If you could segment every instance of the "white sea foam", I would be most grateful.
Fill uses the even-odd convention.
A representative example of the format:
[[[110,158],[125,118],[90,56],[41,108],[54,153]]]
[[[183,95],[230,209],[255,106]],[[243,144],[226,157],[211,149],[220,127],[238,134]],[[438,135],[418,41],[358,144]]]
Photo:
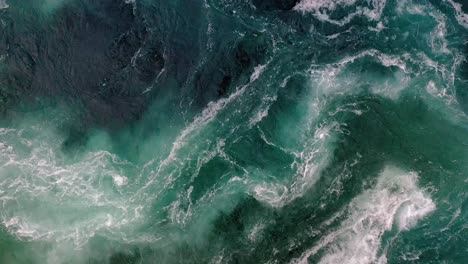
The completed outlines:
[[[155,193],[153,199],[161,193],[163,189],[171,185],[181,174],[170,165],[177,161],[178,161],[178,154],[181,149],[186,146],[187,142],[194,136],[197,135],[200,130],[205,127],[216,118],[221,111],[227,106],[244,94],[248,87],[258,79],[268,64],[263,65],[259,65],[255,67],[253,72],[250,77],[250,81],[248,84],[240,86],[236,91],[225,98],[222,98],[214,102],[210,102],[201,114],[197,115],[193,121],[186,127],[182,131],[175,140],[171,149],[167,157],[160,162],[156,170],[148,180],[143,188],[138,191],[137,195],[142,194],[146,189],[154,184],[161,176],[164,171],[169,172],[164,175],[165,178],[163,187],[160,191]]]
[[[285,181],[271,181],[271,178],[266,179],[253,179],[249,184],[250,191],[251,195],[259,201],[272,207],[282,207],[302,196],[320,179],[321,171],[328,163],[330,156],[330,145],[337,134],[343,132],[341,125],[337,122],[333,121],[317,124],[316,118],[319,116],[325,102],[315,96],[305,108],[307,119],[303,121],[302,136],[300,136],[303,140],[303,146],[298,149],[292,149],[278,145],[268,140],[263,132],[259,127],[260,136],[267,144],[275,147],[288,154],[292,155],[295,159],[290,168],[295,171],[292,176]]]
[[[399,15],[403,14],[405,11],[413,15],[425,15],[426,13],[426,7],[415,3],[411,0],[398,0],[397,3],[396,10]]]
[[[437,21],[437,25],[431,33],[431,37],[430,38],[432,50],[437,51],[443,53],[450,53],[450,50],[448,48],[448,42],[445,37],[447,34],[446,18],[444,15],[436,13],[430,13],[431,16]]]
[[[253,193],[257,200],[264,202],[272,206],[282,206],[289,197],[289,191],[287,187],[281,184],[269,183],[262,183],[264,184],[253,186]]]
[[[332,116],[338,114],[336,113],[345,112],[349,112],[359,116],[363,114],[366,111],[358,108],[362,107],[359,102],[355,103],[351,103],[345,104],[341,106],[337,107],[335,111],[330,111],[328,114]]]
[[[445,14],[431,5],[421,5],[420,1],[408,0],[401,0],[397,2],[396,11],[401,15],[404,13],[415,15],[432,17],[436,24],[430,32],[426,31],[420,32],[418,27],[415,33],[420,36],[419,41],[421,45],[426,45],[429,52],[417,52],[414,56],[406,52],[401,56],[409,66],[409,68],[413,67],[418,70],[413,72],[409,77],[414,80],[416,78],[421,79],[428,84],[426,86],[426,91],[433,96],[441,100],[453,110],[460,113],[455,93],[455,77],[461,63],[465,59],[462,53],[458,50],[450,45],[448,40],[449,34],[450,22],[449,18],[450,14]],[[444,1],[453,6],[457,16],[458,22],[463,25],[463,20],[468,16],[461,11],[461,4],[456,3],[451,0]],[[440,63],[440,56],[444,56],[443,63]]]
[[[11,129],[0,129],[0,141],[9,142],[8,147],[0,146],[0,221],[12,235],[24,240],[46,240],[52,242],[69,242],[79,248],[83,245],[98,232],[114,232],[140,219],[132,211],[133,205],[129,204],[118,190],[129,182],[121,168],[128,164],[113,154],[106,151],[91,152],[70,163],[64,162],[59,153],[60,144],[57,140],[50,131],[44,132],[45,128],[38,126],[31,126],[30,131]],[[30,139],[22,134],[36,135]],[[46,138],[41,133],[50,134]]]
[[[263,130],[259,127],[258,127],[260,134],[260,136],[265,143],[269,145],[279,149],[284,152],[289,154],[297,158],[301,157],[299,156],[301,155],[297,152],[291,149],[288,149],[284,147],[278,145],[274,143],[267,139],[265,134]]]
[[[128,182],[128,178],[124,176],[116,174],[112,175],[113,180],[115,184],[115,185],[119,186],[119,187],[127,184]]]
[[[434,81],[430,80],[426,86],[426,91],[433,96],[439,96],[439,92],[435,85]]]
[[[376,26],[377,27],[368,27],[369,30],[377,32],[381,32],[384,28],[385,30],[385,28],[384,24],[380,21],[379,21]]]
[[[253,125],[259,122],[264,118],[268,116],[268,109],[263,109],[265,110],[260,110],[251,120],[250,122],[252,126]]]
[[[344,69],[345,66],[352,63],[361,58],[368,56],[375,58],[383,65],[387,67],[394,66],[398,67],[404,72],[408,72],[406,64],[399,56],[392,55],[388,55],[379,51],[375,49],[370,49],[361,52],[355,55],[346,57],[336,63],[332,63],[325,66],[330,71],[324,72],[331,77],[335,76]],[[311,71],[313,73],[317,72],[314,67]],[[326,78],[326,76],[323,77]]]
[[[374,49],[369,49],[354,55],[346,57],[337,62],[324,65],[312,65],[310,71],[312,82],[316,83],[321,93],[329,95],[334,94],[352,93],[360,90],[354,88],[359,85],[360,80],[356,75],[350,74],[352,75],[340,74],[345,70],[347,66],[365,57],[370,57],[374,59],[382,65],[386,67],[396,67],[400,69],[400,71],[395,72],[387,79],[376,85],[370,87],[371,92],[388,97],[392,99],[396,99],[401,91],[405,89],[410,79],[411,70],[408,66],[403,56],[391,55],[386,54]]]
[[[400,233],[415,226],[419,220],[426,216],[435,209],[435,205],[426,192],[417,186],[418,175],[413,172],[406,172],[388,166],[381,174],[375,187],[354,198],[345,210],[348,212],[348,216],[338,229],[323,237],[315,246],[304,253],[300,258],[293,260],[293,263],[306,263],[310,257],[324,250],[324,256],[320,259],[320,263],[358,263],[362,264],[369,263],[385,263],[386,256],[378,256],[378,251],[380,247],[384,233],[391,230],[395,224]]]
[[[330,0],[301,0],[293,9],[298,10],[306,12],[317,11],[322,9],[329,10],[334,10],[339,6],[348,6],[352,5],[356,3],[356,0],[334,0],[336,1]]]
[[[294,155],[298,157],[297,170],[291,182],[287,185],[283,183],[262,182],[253,186],[251,191],[253,196],[258,200],[272,207],[282,207],[287,204],[300,197],[316,183],[320,177],[321,170],[327,163],[329,159],[329,152],[327,149],[329,142],[333,135],[339,128],[339,124],[335,122],[328,124],[323,124],[313,130],[313,135],[305,145],[303,151]]]
[[[264,65],[259,65],[254,68],[254,72],[252,74],[250,78],[250,82],[253,82],[258,79],[260,75],[264,70],[267,65],[266,64]]]
[[[9,8],[9,6],[6,0],[0,0],[0,9],[4,9]]]
[[[256,223],[250,231],[248,235],[248,239],[253,242],[257,241],[258,239],[261,235],[266,226],[266,224],[261,222],[260,223]]]
[[[468,28],[468,14],[465,14],[462,10],[462,4],[454,2],[453,0],[446,0],[454,9],[456,13],[456,18],[459,24],[464,27],[467,28]]]
[[[274,96],[265,96],[263,99],[260,107],[256,114],[251,117],[249,121],[250,127],[251,127],[260,122],[266,117],[268,116],[268,114],[271,104],[277,100],[277,96],[276,95]]]
[[[384,9],[386,5],[386,0],[380,0],[362,1],[364,5],[367,2],[371,4],[372,8],[362,5],[356,5],[353,12],[348,12],[348,15],[343,18],[339,20],[332,19],[329,14],[338,8],[350,7],[360,2],[361,1],[354,0],[302,0],[294,7],[294,11],[295,10],[303,12],[311,13],[317,18],[322,21],[330,23],[341,26],[348,24],[354,17],[359,16],[364,16],[373,21],[379,21],[381,18]]]

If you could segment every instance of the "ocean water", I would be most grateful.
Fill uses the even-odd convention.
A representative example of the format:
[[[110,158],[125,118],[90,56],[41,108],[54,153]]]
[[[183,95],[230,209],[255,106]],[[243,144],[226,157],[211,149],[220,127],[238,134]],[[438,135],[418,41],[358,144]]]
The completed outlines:
[[[111,263],[404,263],[468,263],[468,2],[462,0],[11,0],[0,0],[0,264]]]

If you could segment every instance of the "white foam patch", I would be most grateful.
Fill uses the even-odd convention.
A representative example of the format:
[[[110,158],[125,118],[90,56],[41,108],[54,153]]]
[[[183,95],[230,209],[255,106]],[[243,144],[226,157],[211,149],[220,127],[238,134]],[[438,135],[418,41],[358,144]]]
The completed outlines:
[[[0,9],[4,9],[9,8],[9,6],[6,0],[0,0]]]
[[[438,99],[444,102],[453,111],[460,113],[459,105],[456,99],[455,87],[456,74],[461,64],[465,59],[462,52],[449,43],[449,38],[452,19],[449,19],[451,15],[440,11],[433,5],[423,5],[421,1],[413,0],[399,0],[396,4],[396,12],[400,15],[396,18],[411,16],[425,16],[434,20],[435,24],[432,29],[426,28],[421,31],[419,27],[415,30],[411,30],[404,33],[405,40],[411,33],[421,37],[417,38],[420,45],[425,47],[426,52],[420,52],[410,54],[406,52],[400,56],[407,64],[409,69],[416,69],[409,75],[411,83],[429,83],[426,87],[426,91]],[[462,25],[468,26],[464,21],[468,19],[466,14],[462,13],[462,5],[450,0],[444,1],[454,8],[458,22]]]
[[[255,114],[250,118],[249,123],[250,127],[251,127],[260,122],[266,117],[268,116],[268,113],[271,106],[277,99],[277,98],[276,94],[275,96],[265,96],[262,101],[260,106],[259,109],[256,114]]]
[[[282,183],[272,183],[271,181],[263,182],[253,185],[251,192],[254,197],[259,201],[273,207],[282,207],[300,197],[316,183],[320,178],[320,174],[323,168],[328,164],[330,152],[328,151],[330,142],[336,132],[340,130],[340,125],[335,122],[323,124],[316,128],[309,132],[314,133],[306,142],[303,149],[300,153],[294,153],[298,160],[295,165],[297,168],[296,172],[288,184]]]
[[[252,74],[250,78],[250,82],[253,82],[258,79],[260,75],[264,70],[267,65],[259,65],[254,68],[254,72]]]
[[[337,230],[329,234],[320,240],[318,244],[303,254],[299,259],[295,259],[292,263],[307,263],[309,258],[324,249],[324,256],[320,259],[320,263],[343,263],[358,264],[385,262],[385,256],[378,256],[382,238],[385,232],[390,231],[395,224],[400,232],[407,230],[415,226],[419,220],[426,216],[437,207],[426,192],[417,186],[418,176],[415,172],[406,172],[388,166],[381,174],[375,187],[366,191],[352,200],[346,209],[348,216]]]
[[[372,57],[378,60],[382,65],[387,67],[394,66],[400,68],[403,72],[408,73],[409,71],[406,64],[404,60],[398,56],[392,55],[388,55],[379,51],[375,49],[370,49],[361,52],[355,55],[349,56],[344,58],[338,62],[325,65],[324,69],[317,69],[313,66],[311,72],[315,77],[318,72],[321,79],[320,82],[325,83],[329,82],[331,78],[336,76],[349,64],[351,64],[360,59],[368,56]]]
[[[426,86],[426,91],[433,96],[438,96],[439,94],[438,88],[437,90],[435,83],[434,82],[434,81],[430,80]]]
[[[312,82],[316,84],[321,93],[328,95],[340,94],[358,92],[360,89],[354,89],[362,83],[359,75],[351,74],[342,74],[347,67],[357,61],[366,57],[370,57],[385,67],[396,67],[400,70],[389,74],[387,79],[382,80],[381,82],[374,82],[370,88],[370,92],[394,99],[398,98],[401,91],[406,88],[409,81],[410,81],[412,72],[403,56],[391,55],[386,54],[374,49],[369,49],[354,55],[346,57],[337,62],[324,65],[312,65],[310,72]]]
[[[462,4],[454,2],[453,0],[446,0],[454,9],[456,13],[456,19],[458,23],[462,26],[466,28],[468,28],[468,14],[465,14],[462,10]]]
[[[145,193],[147,188],[154,185],[154,183],[162,177],[165,177],[164,183],[154,195],[151,199],[155,199],[165,189],[172,185],[180,175],[180,171],[176,168],[184,162],[179,160],[178,153],[186,146],[188,142],[217,117],[222,111],[226,107],[243,95],[249,86],[257,80],[263,72],[268,64],[263,65],[259,65],[255,67],[253,72],[250,77],[250,81],[248,84],[238,87],[236,91],[225,98],[222,98],[214,102],[210,102],[201,114],[197,115],[191,123],[182,130],[173,143],[173,145],[167,157],[159,163],[158,167],[151,175],[143,188],[138,191],[137,195],[141,195]],[[192,151],[198,152],[203,152],[203,150],[193,148]],[[151,165],[150,163],[145,166]]]
[[[437,13],[430,13],[431,16],[437,21],[437,25],[433,30],[430,35],[430,38],[432,50],[437,51],[443,53],[449,54],[450,52],[448,48],[448,42],[445,37],[446,37],[447,33],[446,18],[445,16]]]
[[[377,32],[381,32],[384,28],[385,30],[385,28],[384,24],[380,21],[379,21],[376,26],[377,27],[368,27],[369,30]]]
[[[124,176],[116,174],[112,175],[113,180],[115,184],[115,185],[119,186],[119,187],[127,184],[128,182],[128,178]]]
[[[266,227],[266,224],[261,222],[260,223],[256,223],[250,231],[247,236],[250,241],[255,242],[261,237],[263,231]]]
[[[403,12],[406,12],[413,15],[425,15],[426,13],[426,7],[415,3],[411,0],[398,0],[397,3],[396,10],[399,15],[403,14]]]
[[[326,10],[334,10],[339,6],[347,6],[352,5],[356,3],[356,0],[302,0],[293,9],[298,10],[306,12],[317,11],[325,9]]]
[[[346,0],[301,0],[293,9],[299,11],[306,13],[311,13],[318,19],[322,21],[341,26],[348,24],[354,17],[359,16],[363,16],[367,17],[370,21],[379,21],[381,18],[384,9],[386,5],[386,0],[372,0],[368,1]],[[353,12],[348,12],[348,15],[343,18],[339,20],[335,20],[330,18],[330,14],[334,11],[339,8],[346,8],[352,6],[360,2],[364,5],[356,5]],[[371,8],[365,5],[370,2]]]
[[[87,241],[98,233],[109,232],[119,232],[130,224],[138,222],[140,218],[134,209],[137,205],[131,204],[121,192],[121,188],[129,182],[123,169],[128,163],[120,159],[115,155],[106,151],[99,151],[91,152],[73,161],[64,161],[60,151],[60,140],[44,127],[38,126],[32,126],[26,130],[18,129],[0,129],[0,141],[9,143],[0,143],[0,222],[13,235],[23,240],[40,240],[54,242],[68,242],[78,247],[83,246]]]

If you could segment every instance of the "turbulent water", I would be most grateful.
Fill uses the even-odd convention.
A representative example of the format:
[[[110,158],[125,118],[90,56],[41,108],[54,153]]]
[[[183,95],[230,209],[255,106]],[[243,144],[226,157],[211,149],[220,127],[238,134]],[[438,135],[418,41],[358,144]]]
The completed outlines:
[[[468,1],[453,0],[0,0],[0,263],[339,263],[468,263]]]

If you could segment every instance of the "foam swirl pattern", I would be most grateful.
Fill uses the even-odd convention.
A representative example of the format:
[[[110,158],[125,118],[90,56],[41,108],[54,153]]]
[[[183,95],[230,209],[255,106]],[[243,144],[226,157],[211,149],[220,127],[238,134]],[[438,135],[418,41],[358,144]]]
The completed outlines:
[[[0,0],[0,263],[112,263],[466,263],[468,183],[468,4],[460,0],[431,1],[401,0],[170,0]]]

